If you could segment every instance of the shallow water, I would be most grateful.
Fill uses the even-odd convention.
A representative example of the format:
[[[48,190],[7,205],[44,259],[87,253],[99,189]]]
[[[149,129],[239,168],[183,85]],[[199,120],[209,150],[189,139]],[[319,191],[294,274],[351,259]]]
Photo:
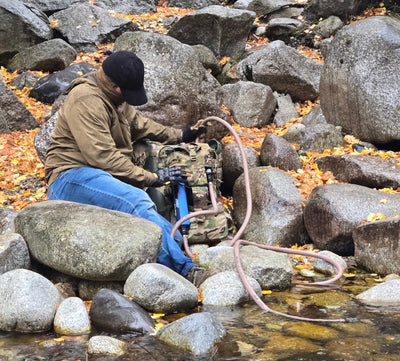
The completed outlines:
[[[207,355],[195,357],[189,353],[164,344],[153,336],[138,337],[133,335],[110,335],[129,342],[128,352],[122,356],[86,356],[86,342],[90,336],[64,337],[51,333],[27,335],[0,333],[0,361],[29,361],[50,360],[54,361],[91,360],[129,360],[142,361],[157,360],[198,361],[202,360],[239,361],[261,360],[270,361],[400,361],[400,309],[381,309],[365,307],[355,300],[354,296],[376,284],[381,280],[376,276],[353,270],[355,277],[345,279],[338,289],[313,289],[309,287],[294,286],[290,291],[269,293],[262,297],[270,309],[299,316],[314,318],[333,319],[343,318],[346,322],[305,322],[263,312],[252,302],[243,306],[220,309],[203,307],[198,310],[214,312],[225,326],[227,333],[223,340]],[[170,315],[164,319],[170,322],[185,315]]]

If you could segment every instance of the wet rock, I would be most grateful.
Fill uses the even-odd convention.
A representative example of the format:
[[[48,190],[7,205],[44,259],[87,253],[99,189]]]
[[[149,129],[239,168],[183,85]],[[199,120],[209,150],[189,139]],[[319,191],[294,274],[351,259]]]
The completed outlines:
[[[313,266],[316,271],[324,274],[331,275],[337,275],[337,270],[335,266],[330,263],[320,258],[315,257],[313,261]],[[321,251],[317,253],[320,254],[332,259],[338,263],[342,268],[344,272],[347,270],[347,266],[346,262],[343,258],[336,254],[332,252],[328,251]]]
[[[124,296],[114,291],[106,289],[102,289],[97,293],[92,302],[89,315],[93,325],[98,329],[120,334],[129,333],[146,334],[151,333],[154,326],[154,322],[147,312],[138,305]]]
[[[289,122],[293,119],[299,116],[295,106],[289,94],[280,94],[274,91],[274,95],[277,101],[277,105],[278,109],[274,117],[273,122],[275,124],[279,127],[284,125],[284,124]]]
[[[63,40],[61,39],[51,39],[23,50],[14,56],[10,61],[7,66],[8,71],[11,72],[17,71],[20,73],[27,70],[34,70],[46,72],[52,72],[62,70],[71,64],[75,59],[77,54],[73,47]]]
[[[272,245],[290,246],[296,243],[303,243],[307,238],[303,222],[303,204],[304,200],[295,186],[293,177],[278,169],[266,167],[257,167],[249,170],[250,183],[252,198],[253,209],[251,218],[243,234],[244,239],[251,240],[261,244]],[[236,181],[233,190],[234,207],[233,216],[238,225],[242,224],[245,218],[247,201],[245,189],[244,177],[242,174]]]
[[[13,209],[4,207],[0,207],[0,234],[13,233],[14,231],[14,224],[13,222],[18,213],[19,212]]]
[[[13,233],[7,233],[0,236],[0,274],[16,269],[30,269],[30,258],[28,248],[25,241],[19,234]]]
[[[224,271],[226,272],[221,272],[207,279],[201,284],[200,289],[203,296],[202,305],[222,306],[239,305],[252,300],[250,295],[244,286],[237,272],[229,271]],[[255,279],[247,277],[248,282],[254,291],[261,297],[261,287]]]
[[[101,281],[125,281],[135,268],[144,263],[155,262],[161,246],[161,229],[153,223],[144,219],[125,213],[73,202],[59,201],[46,201],[31,205],[20,211],[15,220],[16,231],[24,237],[34,258],[40,262],[63,273],[80,278]]]
[[[314,305],[318,307],[326,307],[335,308],[344,307],[353,303],[353,298],[347,294],[342,292],[338,292],[334,290],[329,290],[329,291],[318,293],[313,293],[309,298],[309,303]]]
[[[292,282],[293,270],[289,255],[259,248],[255,246],[243,246],[240,250],[240,258],[244,271],[247,276],[255,279],[260,285],[262,289],[278,289],[282,290],[290,287]],[[211,247],[197,258],[200,265],[214,269],[219,269],[222,271],[237,271],[234,260],[233,247],[219,246],[215,247]]]
[[[261,164],[264,166],[270,166],[278,168],[284,170],[293,170],[297,171],[298,169],[302,168],[302,164],[298,155],[295,149],[283,138],[271,133],[267,133],[264,138],[261,148],[260,156]]]
[[[36,82],[33,87],[29,93],[29,96],[34,98],[42,102],[47,104],[51,104],[61,95],[62,91],[66,89],[69,84],[74,80],[80,76],[89,73],[97,68],[87,63],[79,63],[67,67],[65,69],[55,73],[53,73],[43,77]]]
[[[232,193],[233,186],[236,180],[243,172],[242,158],[238,144],[227,144],[223,146],[222,155],[223,179],[222,187],[230,194]],[[243,147],[248,167],[248,168],[252,168],[260,165],[259,155],[258,157],[256,150],[250,147],[245,146]]]
[[[232,114],[236,122],[240,125],[247,127],[261,127],[266,125],[269,121],[271,116],[275,109],[276,104],[276,100],[270,87],[265,85],[247,81],[240,81],[234,84],[227,84],[222,87],[223,97],[223,101],[226,106],[231,109]]]
[[[384,282],[373,287],[363,292],[356,296],[356,299],[366,305],[373,306],[393,306],[397,307],[400,306],[400,279],[396,279]]]
[[[168,33],[168,35],[188,45],[202,44],[208,47],[218,57],[231,56],[236,54],[245,50],[245,45],[252,26],[256,16],[255,12],[233,9],[217,5],[213,5],[190,13],[179,19],[177,23],[172,26]]]
[[[39,126],[39,124],[35,118],[9,87],[3,82],[2,77],[0,77],[0,133],[10,133],[14,131],[20,130],[33,129]]]
[[[320,346],[306,339],[300,337],[296,337],[284,336],[280,334],[276,334],[271,336],[265,346],[265,349],[272,351],[285,351],[292,350],[298,352],[317,352],[320,348]]]
[[[332,124],[341,126],[345,132],[351,134],[364,141],[375,143],[386,143],[400,139],[399,133],[397,128],[400,99],[392,95],[400,90],[400,76],[396,70],[400,65],[399,57],[393,56],[393,47],[400,43],[400,20],[393,17],[375,16],[344,27],[337,33],[331,43],[326,57],[320,84],[320,101],[323,112],[328,122]],[[377,29],[372,34],[370,29]],[[386,89],[391,89],[390,93]]]
[[[116,17],[109,14],[107,10],[95,5],[85,3],[72,5],[66,9],[55,13],[48,18],[52,21],[55,21],[55,31],[59,32],[63,38],[78,51],[96,51],[96,45],[100,44],[113,42],[118,36],[127,31],[133,31],[137,30],[137,25],[133,22],[120,17]]]
[[[99,290],[104,288],[112,290],[119,293],[123,294],[123,282],[106,282],[98,281],[80,280],[78,284],[78,288],[79,296],[82,300],[92,300]]]
[[[385,193],[362,186],[351,184],[332,184],[315,187],[312,192],[304,210],[304,223],[308,233],[317,248],[324,250],[329,250],[341,256],[349,256],[354,254],[354,243],[352,235],[353,230],[368,218],[369,213],[375,214],[380,213],[386,217],[391,217],[400,213],[400,198],[398,194],[393,194]]]
[[[0,0],[0,16],[2,20],[0,27],[0,65],[6,66],[9,60],[17,53],[35,44],[51,39],[53,35],[52,29],[49,20],[45,14],[36,8],[26,5],[21,1]]]
[[[54,320],[54,330],[57,334],[64,335],[81,335],[90,333],[90,329],[91,330],[89,317],[85,305],[81,299],[77,297],[71,297],[62,301],[57,310]]]
[[[198,295],[197,288],[190,282],[175,272],[163,265],[154,263],[141,265],[132,272],[126,281],[124,287],[124,293],[132,298],[138,304],[150,312],[159,313],[172,313],[178,311],[187,311],[193,309],[197,304]]]
[[[242,80],[246,80],[269,85],[275,91],[286,94],[289,93],[293,100],[312,100],[319,96],[319,82],[323,66],[322,64],[301,54],[291,47],[286,45],[281,40],[275,40],[261,49],[255,51],[244,60],[237,64],[237,69]]]
[[[128,348],[128,344],[125,342],[112,337],[106,336],[94,336],[89,339],[88,346],[87,350],[88,354],[94,355],[98,354],[121,355],[125,354]]]
[[[317,341],[324,341],[337,339],[339,336],[339,332],[336,330],[330,327],[304,322],[289,322],[283,326],[283,333],[293,336],[300,337]]]
[[[395,159],[386,159],[376,156],[345,154],[347,155],[338,155],[326,156],[316,159],[316,163],[321,171],[331,171],[338,181],[348,183],[352,183],[361,185],[372,188],[392,188],[397,189],[400,185],[400,163]]]
[[[377,328],[374,327],[369,324],[361,323],[335,323],[331,325],[333,327],[352,336],[367,337],[371,338],[372,336],[378,332]]]
[[[163,327],[157,332],[157,337],[168,344],[190,351],[196,355],[207,353],[212,348],[214,344],[224,336],[226,332],[222,324],[210,313],[204,312],[186,316]]]
[[[0,330],[6,331],[29,332],[39,332],[49,330],[52,326],[56,308],[61,300],[58,290],[51,282],[42,276],[32,271],[21,269],[16,269],[0,275]]]
[[[368,338],[354,337],[347,337],[342,339],[329,341],[326,346],[328,354],[339,358],[347,360],[362,361],[370,359],[371,355],[379,353],[380,349],[380,345],[374,340]]]

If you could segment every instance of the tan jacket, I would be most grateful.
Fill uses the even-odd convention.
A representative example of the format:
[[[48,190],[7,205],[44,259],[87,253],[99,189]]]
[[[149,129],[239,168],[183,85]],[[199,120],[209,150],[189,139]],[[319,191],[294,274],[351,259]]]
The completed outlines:
[[[132,160],[132,141],[143,139],[155,140],[162,143],[177,144],[181,139],[181,130],[166,127],[138,114],[134,107],[125,103],[117,109],[100,89],[96,85],[94,78],[79,78],[74,84],[60,109],[55,130],[53,134],[51,144],[48,150],[45,165],[46,180],[50,186],[62,172],[69,169],[87,166],[104,170],[117,178],[138,187],[150,186],[156,179],[155,175],[135,165]]]

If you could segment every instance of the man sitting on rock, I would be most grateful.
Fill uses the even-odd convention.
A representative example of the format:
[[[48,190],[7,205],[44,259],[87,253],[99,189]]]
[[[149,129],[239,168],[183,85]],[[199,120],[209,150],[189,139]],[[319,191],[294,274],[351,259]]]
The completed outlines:
[[[168,144],[194,141],[201,132],[197,129],[189,128],[183,131],[161,125],[138,114],[134,106],[146,104],[147,98],[143,83],[144,79],[144,64],[134,53],[127,51],[118,51],[106,58],[98,71],[78,79],[66,90],[67,96],[59,111],[56,127],[47,154],[45,165],[46,179],[49,185],[48,200],[64,200],[94,205],[124,212],[150,220],[162,228],[162,246],[157,261],[187,278],[197,285],[208,276],[208,270],[199,267],[184,255],[180,247],[182,236],[177,232],[174,238],[170,236],[172,225],[157,212],[155,205],[143,188],[160,186],[170,181],[185,181],[185,169],[181,167],[172,167],[159,169],[154,173],[147,171],[133,163],[132,141],[146,139]]]

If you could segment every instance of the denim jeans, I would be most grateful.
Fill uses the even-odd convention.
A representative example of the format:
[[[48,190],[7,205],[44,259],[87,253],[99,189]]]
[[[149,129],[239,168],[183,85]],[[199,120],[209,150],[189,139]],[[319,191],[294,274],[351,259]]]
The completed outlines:
[[[165,218],[158,214],[155,205],[145,191],[125,183],[115,178],[103,170],[87,167],[80,168],[74,168],[63,172],[49,188],[48,195],[48,200],[61,200],[70,201],[103,207],[108,209],[120,211],[144,218],[155,223],[161,227],[162,233],[162,247],[157,259],[158,262],[170,268],[181,275],[186,276],[192,267],[195,265],[190,258],[184,255],[180,246],[182,243],[182,235],[178,232],[174,235],[175,239],[169,235],[173,227]]]

